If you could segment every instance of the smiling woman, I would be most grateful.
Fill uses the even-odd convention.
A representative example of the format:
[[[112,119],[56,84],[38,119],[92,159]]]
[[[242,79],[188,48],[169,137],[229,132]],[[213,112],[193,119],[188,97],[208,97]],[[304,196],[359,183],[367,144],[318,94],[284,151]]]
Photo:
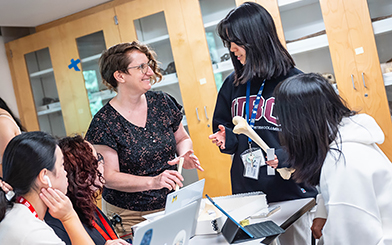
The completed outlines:
[[[100,59],[100,71],[104,82],[108,87],[117,91],[117,95],[94,116],[85,138],[94,145],[98,152],[102,154],[105,160],[104,168],[106,181],[103,191],[103,198],[102,207],[107,216],[111,217],[116,213],[121,215],[123,227],[116,227],[120,236],[131,232],[131,226],[144,220],[143,215],[161,210],[164,206],[167,194],[175,188],[176,184],[182,186],[183,177],[176,170],[176,166],[179,162],[179,157],[184,157],[184,168],[197,168],[202,171],[197,157],[193,155],[192,142],[181,122],[183,116],[181,112],[182,106],[171,96],[165,93],[149,91],[152,84],[161,80],[162,76],[159,71],[154,52],[145,45],[136,41],[131,43],[123,43],[113,46],[103,53]]]

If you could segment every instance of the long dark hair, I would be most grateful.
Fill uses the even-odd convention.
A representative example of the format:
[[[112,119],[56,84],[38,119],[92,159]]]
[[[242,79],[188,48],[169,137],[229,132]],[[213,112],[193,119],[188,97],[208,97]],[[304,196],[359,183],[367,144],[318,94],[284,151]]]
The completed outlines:
[[[281,75],[286,75],[289,69],[296,65],[289,53],[283,46],[279,40],[274,22],[271,16],[265,8],[258,4],[253,2],[246,2],[230,11],[226,17],[220,21],[217,27],[218,34],[226,47],[228,47],[235,71],[235,85],[244,84],[250,79],[255,76],[268,80]],[[246,53],[246,64],[242,65],[239,60],[235,59],[234,53],[230,52],[230,42],[235,43],[245,49]]]
[[[9,113],[12,117],[20,129],[22,131],[26,131],[26,130],[21,123],[19,119],[15,117],[10,109],[7,105],[5,101],[1,98],[0,99],[0,108],[3,109]]]
[[[91,227],[93,227],[92,223],[94,219],[94,213],[96,208],[95,201],[101,192],[103,187],[98,186],[94,183],[97,176],[103,184],[103,179],[102,175],[98,170],[98,160],[93,154],[93,152],[89,144],[80,136],[78,135],[72,137],[66,137],[60,140],[59,144],[64,156],[64,168],[67,172],[68,184],[69,182],[67,194],[71,201],[75,210],[80,218],[81,222]],[[98,192],[91,189],[91,185],[97,188]]]
[[[8,144],[4,152],[2,165],[3,171],[3,180],[12,186],[15,196],[9,201],[6,199],[5,194],[0,187],[0,221],[3,220],[7,208],[12,207],[15,197],[22,196],[34,189],[38,188],[35,184],[36,179],[42,169],[54,170],[56,159],[55,152],[57,144],[55,139],[47,133],[36,131],[38,132],[30,132],[15,136]]]
[[[348,117],[357,113],[350,110],[326,79],[319,75],[312,73],[307,74],[300,74],[289,78],[277,86],[274,91],[275,97],[275,108],[281,128],[280,137],[281,145],[287,149],[289,156],[288,161],[295,170],[293,177],[296,181],[314,185],[319,184],[321,169],[327,154],[330,149],[329,145],[337,138],[339,124],[344,117]]]

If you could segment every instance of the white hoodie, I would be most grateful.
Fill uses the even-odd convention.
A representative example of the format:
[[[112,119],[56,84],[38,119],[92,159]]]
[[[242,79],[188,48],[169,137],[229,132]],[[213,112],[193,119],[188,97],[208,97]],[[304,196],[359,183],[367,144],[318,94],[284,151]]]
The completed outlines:
[[[347,245],[352,244],[359,245],[392,244],[392,164],[375,143],[381,144],[384,140],[384,134],[373,118],[365,114],[360,114],[348,118],[344,118],[340,124],[337,140],[330,145],[331,149],[328,153],[322,168],[320,180],[320,190],[325,203],[327,214],[327,221],[323,230],[324,244],[329,245],[342,244]],[[338,148],[344,153],[339,158],[339,152],[332,150]]]

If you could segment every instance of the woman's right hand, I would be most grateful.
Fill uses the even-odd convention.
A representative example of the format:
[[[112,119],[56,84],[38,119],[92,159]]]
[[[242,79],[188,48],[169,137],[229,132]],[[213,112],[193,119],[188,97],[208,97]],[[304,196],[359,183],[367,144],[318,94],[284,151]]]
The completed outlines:
[[[166,170],[160,174],[159,175],[154,177],[153,189],[157,189],[168,188],[170,191],[174,189],[177,183],[181,188],[183,186],[182,182],[184,179],[178,171],[174,170]]]
[[[225,127],[222,125],[218,125],[219,131],[209,136],[210,137],[208,138],[212,140],[212,143],[216,144],[221,150],[225,149],[225,142],[226,138],[225,131]]]
[[[114,240],[110,240],[106,241],[105,245],[127,245],[131,244],[122,239],[116,239]]]
[[[58,219],[62,222],[66,221],[73,217],[75,215],[77,215],[72,206],[72,204],[68,197],[58,189],[47,188],[42,188],[41,190],[40,197],[44,203],[45,203],[49,210],[49,212],[54,218]]]

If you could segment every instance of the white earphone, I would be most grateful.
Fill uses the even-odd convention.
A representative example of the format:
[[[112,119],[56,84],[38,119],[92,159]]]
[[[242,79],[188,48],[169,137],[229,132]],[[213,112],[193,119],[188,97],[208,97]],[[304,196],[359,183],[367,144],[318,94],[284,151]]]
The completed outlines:
[[[50,179],[47,175],[44,175],[43,178],[47,180],[49,187],[53,187],[52,186]]]

